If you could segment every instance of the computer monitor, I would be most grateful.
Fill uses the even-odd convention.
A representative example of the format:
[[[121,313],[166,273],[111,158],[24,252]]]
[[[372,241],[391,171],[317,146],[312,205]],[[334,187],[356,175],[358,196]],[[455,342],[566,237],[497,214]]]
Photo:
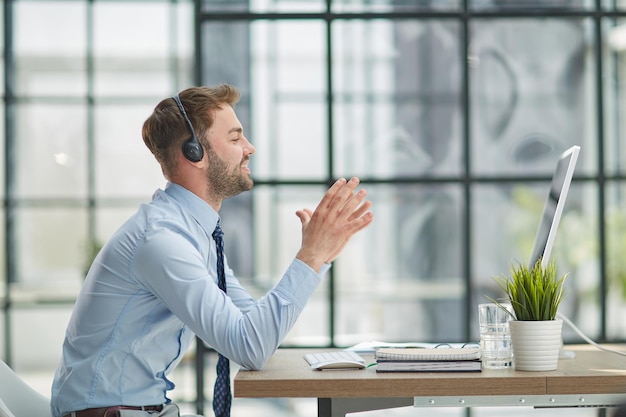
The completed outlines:
[[[541,265],[545,268],[548,264],[558,227],[569,189],[580,150],[580,146],[573,146],[564,152],[559,158],[553,175],[549,192],[544,207],[541,219],[536,235],[532,252],[529,263],[530,268],[534,266],[541,257],[542,260]]]

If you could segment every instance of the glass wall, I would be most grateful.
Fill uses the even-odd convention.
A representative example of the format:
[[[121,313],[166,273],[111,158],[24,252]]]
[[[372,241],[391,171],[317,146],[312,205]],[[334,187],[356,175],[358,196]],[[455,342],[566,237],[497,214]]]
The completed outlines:
[[[251,254],[250,280],[263,288],[279,276],[297,247],[298,226],[292,211],[306,205],[314,205],[324,188],[337,177],[358,175],[373,201],[376,220],[370,228],[355,238],[336,262],[327,285],[313,302],[285,343],[291,345],[345,346],[365,340],[467,341],[477,339],[476,304],[501,295],[492,277],[507,272],[511,263],[528,261],[552,174],[559,155],[574,144],[582,149],[553,254],[560,273],[568,273],[568,295],[561,311],[591,337],[600,340],[625,340],[626,334],[618,319],[625,311],[619,258],[622,250],[620,225],[623,153],[620,144],[622,50],[626,48],[621,22],[624,5],[608,1],[354,1],[250,1],[228,2],[204,0],[200,11],[202,84],[233,83],[244,90],[243,122],[257,150],[251,165],[258,187],[245,197],[233,200],[233,218],[247,211],[253,223],[237,237],[242,253]],[[581,341],[572,329],[565,328],[565,341]]]
[[[124,220],[164,182],[159,166],[141,141],[141,125],[160,99],[193,82],[193,4],[188,1],[40,1],[18,0],[3,2],[3,24],[11,28],[4,39],[3,92],[1,195],[3,199],[0,260],[2,264],[3,358],[18,370],[57,362],[67,319],[86,270],[97,249]],[[35,340],[42,335],[51,349],[37,349]],[[136,22],[150,21],[138,31]],[[27,317],[41,317],[33,323]]]
[[[257,151],[250,163],[257,187],[223,204],[222,215],[230,264],[253,295],[263,295],[279,278],[300,246],[300,223],[294,212],[303,207],[314,208],[327,187],[338,177],[359,176],[374,204],[375,222],[347,246],[283,345],[288,346],[346,346],[364,341],[474,341],[478,338],[476,304],[500,295],[492,277],[507,271],[512,262],[527,263],[557,157],[573,144],[582,148],[553,253],[560,273],[568,273],[567,296],[561,311],[595,341],[626,342],[626,203],[626,149],[623,145],[626,115],[626,0],[81,0],[5,0],[1,12],[2,33],[0,125],[0,207],[1,329],[3,359],[19,368],[57,365],[65,325],[86,269],[98,248],[133,211],[164,183],[160,169],[141,141],[141,125],[159,100],[194,84],[232,83],[243,93],[236,111]],[[565,342],[581,342],[577,334],[565,325]],[[44,337],[50,349],[38,349],[36,340]]]

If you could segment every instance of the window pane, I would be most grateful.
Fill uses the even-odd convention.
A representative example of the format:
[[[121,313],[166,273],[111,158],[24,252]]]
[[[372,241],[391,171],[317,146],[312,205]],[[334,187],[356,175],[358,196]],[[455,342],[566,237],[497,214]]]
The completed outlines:
[[[255,219],[253,214],[254,192],[244,192],[238,195],[223,201],[220,213],[222,227],[225,237],[225,252],[228,257],[229,263],[235,272],[237,277],[244,283],[250,283],[250,288],[245,284],[246,288],[260,298],[270,288],[257,279],[260,275],[257,271],[255,244],[253,237],[255,233]],[[273,242],[268,236],[262,236],[266,243],[261,242],[259,246],[268,245],[273,247]],[[270,216],[259,220],[262,224],[270,221]],[[260,276],[269,277],[265,271]],[[277,278],[271,275],[270,280]]]
[[[96,189],[98,197],[132,197],[143,196],[148,199],[157,187],[163,187],[165,182],[160,167],[151,153],[145,145],[141,136],[142,125],[151,112],[154,105],[138,106],[127,103],[110,105],[106,104],[98,105],[95,110],[95,129]]]
[[[319,21],[292,21],[266,22],[265,21],[255,22],[251,25],[251,37],[250,47],[253,52],[251,66],[253,73],[253,82],[257,88],[267,88],[269,95],[278,94],[284,100],[292,96],[291,100],[298,98],[298,94],[302,95],[298,101],[307,101],[306,94],[318,96],[322,94],[326,85],[325,62],[327,52],[326,43],[325,25]],[[292,41],[298,39],[297,43]]]
[[[172,90],[176,92],[181,89],[196,83],[194,76],[195,61],[194,24],[191,22],[195,22],[193,1],[189,0],[179,0],[174,5],[170,3],[169,14],[170,12],[170,21],[176,22],[174,27],[170,26],[170,44],[174,46],[170,48],[170,64],[168,68],[170,78],[174,85]]]
[[[15,71],[16,83],[13,87],[18,94],[75,96],[85,94],[87,88],[86,65],[86,2],[64,1],[20,1],[14,2]]]
[[[208,12],[301,12],[320,12],[326,9],[326,0],[308,0],[304,1],[298,0],[202,0],[203,11]]]
[[[358,1],[350,0],[332,0],[332,8],[333,12],[392,12],[409,11],[449,10],[460,9],[463,0],[370,0],[362,0]]]
[[[44,387],[45,382],[49,385],[54,373],[54,367],[58,362],[62,352],[63,341],[65,333],[65,324],[69,322],[71,311],[71,306],[39,306],[35,309],[15,309],[11,311],[11,328],[12,332],[11,343],[14,352],[12,367],[24,379],[30,377],[39,380],[34,384],[27,380],[31,388]]]
[[[9,335],[5,326],[6,317],[4,308],[0,311],[0,334],[5,335]],[[5,290],[5,289],[4,285],[3,286],[3,287],[0,291],[2,302],[4,302]],[[3,355],[3,360],[6,360],[6,357],[7,353],[5,348]],[[3,339],[3,343],[6,343],[4,337]],[[15,348],[13,348],[12,351],[15,351]],[[4,284],[3,280],[1,284]]]
[[[626,0],[602,0],[602,4],[604,8],[611,10],[619,10],[623,11],[626,7]]]
[[[597,147],[594,95],[589,90],[593,74],[593,54],[587,47],[593,41],[589,38],[590,22],[577,19],[501,19],[474,21],[471,26],[470,75],[472,141],[471,145],[472,167],[475,174],[551,174],[558,155],[575,143],[582,146],[581,157],[577,170],[577,174],[594,172]]]
[[[527,263],[531,253],[536,230],[538,226],[548,186],[534,186],[527,184],[502,185],[473,185],[472,194],[472,259],[474,285],[478,288],[491,288],[497,292],[497,287],[490,277],[508,271],[511,262]],[[482,296],[483,290],[479,290]],[[487,294],[491,296],[496,294]]]
[[[363,185],[368,191],[368,199],[373,202],[375,220],[368,228],[353,238],[337,260],[334,268],[338,304],[337,344],[349,345],[368,340],[401,341],[423,341],[427,340],[450,341],[463,339],[463,301],[465,294],[462,276],[463,205],[461,187],[454,185],[434,185],[430,186],[408,185]]]
[[[485,8],[502,10],[511,9],[529,9],[533,10],[540,9],[568,9],[591,8],[595,7],[595,0],[469,0],[470,7],[478,9]]]
[[[605,162],[607,172],[611,174],[622,174],[626,172],[626,147],[624,143],[626,108],[623,104],[626,97],[626,20],[622,19],[615,21],[604,21],[603,30],[607,40],[603,53],[605,62],[604,69],[604,105],[605,147]]]
[[[166,2],[147,3],[107,2],[100,1],[94,4],[94,17],[95,93],[101,96],[127,96],[140,95],[161,96],[171,94],[177,87],[174,83],[175,79],[172,75],[172,51],[173,45],[177,45],[176,58],[187,60],[192,56],[192,24],[184,25],[181,31],[176,32],[171,13],[171,5]],[[180,11],[187,14],[187,23],[191,20],[188,7]],[[174,43],[179,36],[187,42]],[[142,22],[140,31],[137,27],[137,22]]]
[[[223,82],[231,83],[241,90],[242,99],[235,109],[249,139],[257,149],[251,160],[253,176],[258,179],[306,179],[321,180],[327,173],[327,129],[325,97],[325,78],[324,74],[325,38],[322,23],[306,21],[282,22],[263,22],[252,23],[250,27],[242,23],[211,23],[205,25],[203,34],[207,40],[204,50],[208,63],[203,83],[211,85]],[[298,37],[298,43],[289,42]],[[214,56],[221,56],[220,60],[215,61]],[[253,52],[248,59],[249,48]],[[233,42],[231,35],[238,40]]]
[[[87,170],[86,113],[84,105],[76,105],[60,103],[41,104],[27,104],[16,106],[17,117],[16,130],[15,157],[17,173],[16,192],[21,197],[87,197]]]
[[[459,24],[453,21],[406,20],[396,21],[373,20],[368,21],[337,21],[333,26],[333,77],[335,92],[335,156],[337,173],[344,176],[357,175],[368,177],[400,177],[424,174],[458,174],[461,170],[461,68],[459,44]]]
[[[5,79],[5,54],[0,54],[0,79]],[[4,21],[5,23],[4,14],[4,7],[0,12],[0,30],[5,34]],[[0,46],[4,52],[5,49],[5,41],[4,36],[0,36]],[[5,86],[3,82],[0,86],[0,94],[4,96],[5,90]],[[14,55],[12,59],[17,59]],[[14,37],[16,35],[14,29]],[[15,85],[12,87],[16,89]],[[15,21],[13,24],[15,25]]]
[[[276,179],[323,179],[328,169],[327,129],[325,95],[326,76],[324,70],[326,51],[326,39],[323,22],[309,21],[283,21],[279,22],[256,22],[252,27],[251,46],[253,61],[251,65],[251,99],[254,131],[251,139],[257,148],[254,168],[256,177]]]
[[[122,225],[125,222],[138,210],[140,204],[150,200],[145,199],[138,199],[138,202],[125,204],[120,207],[103,207],[96,210],[95,220],[96,222],[96,237],[94,242],[92,242],[96,247],[104,244]]]
[[[250,82],[249,75],[251,70],[250,65],[250,56],[251,40],[250,27],[251,23],[238,21],[210,21],[202,24],[201,30],[203,40],[201,53],[204,64],[202,68],[202,80],[204,85],[213,85],[221,83],[226,83],[236,86],[246,95]]]
[[[6,223],[5,219],[6,213],[5,209],[0,209],[0,219],[2,219],[0,225],[0,271],[3,271],[0,275],[0,303],[3,299],[6,294],[6,285],[7,281],[6,266],[7,253],[6,240]]]
[[[18,276],[18,281],[23,288],[28,289],[29,294],[38,298],[49,299],[59,292],[69,289],[75,290],[82,284],[83,274],[83,268],[89,254],[87,245],[88,241],[86,233],[86,210],[81,208],[61,207],[46,207],[42,208],[23,208],[16,212],[16,225],[18,239],[16,243]]]
[[[6,159],[5,155],[6,143],[5,145],[6,137],[6,133],[5,118],[0,116],[0,197],[5,197],[5,177],[6,171],[5,167]],[[4,100],[0,100],[0,114],[5,114],[6,109]]]
[[[607,188],[606,226],[607,244],[607,305],[607,336],[611,339],[626,339],[626,324],[623,319],[626,315],[626,255],[626,203],[626,186],[622,183],[611,182]]]
[[[301,224],[294,212],[303,208],[315,208],[326,190],[322,187],[308,186],[295,187],[291,186],[257,186],[252,190],[254,211],[251,215],[251,222],[246,222],[244,215],[240,213],[228,219],[224,218],[223,224],[232,229],[237,221],[241,225],[235,232],[239,242],[254,241],[253,256],[236,254],[241,260],[254,259],[254,275],[247,281],[242,280],[245,287],[260,296],[272,287],[282,275],[293,260],[301,244]],[[288,335],[285,344],[323,345],[330,343],[328,322],[329,304],[327,288],[328,274],[307,305],[294,328]],[[239,265],[233,261],[234,257],[228,254],[229,263],[239,277]],[[228,243],[227,232],[225,228],[225,242]],[[233,231],[227,231],[232,236],[228,239],[232,240]]]

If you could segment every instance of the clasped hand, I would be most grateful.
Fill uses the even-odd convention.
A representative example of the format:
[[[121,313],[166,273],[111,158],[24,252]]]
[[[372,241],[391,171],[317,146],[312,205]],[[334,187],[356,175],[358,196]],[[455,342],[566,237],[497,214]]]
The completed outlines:
[[[323,263],[330,263],[339,255],[352,236],[369,225],[373,220],[373,213],[368,211],[371,206],[371,201],[364,201],[367,193],[363,188],[354,192],[360,181],[356,176],[347,181],[343,178],[337,180],[327,191],[314,211],[306,208],[295,212],[302,224],[302,245],[296,257],[310,266],[315,270],[319,271]]]

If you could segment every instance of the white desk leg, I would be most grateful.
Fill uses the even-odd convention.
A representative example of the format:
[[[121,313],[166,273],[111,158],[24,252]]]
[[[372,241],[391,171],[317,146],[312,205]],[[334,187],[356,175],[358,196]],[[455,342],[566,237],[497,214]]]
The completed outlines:
[[[318,398],[318,417],[344,417],[349,413],[394,408],[414,405],[414,397],[404,398],[397,398]]]

